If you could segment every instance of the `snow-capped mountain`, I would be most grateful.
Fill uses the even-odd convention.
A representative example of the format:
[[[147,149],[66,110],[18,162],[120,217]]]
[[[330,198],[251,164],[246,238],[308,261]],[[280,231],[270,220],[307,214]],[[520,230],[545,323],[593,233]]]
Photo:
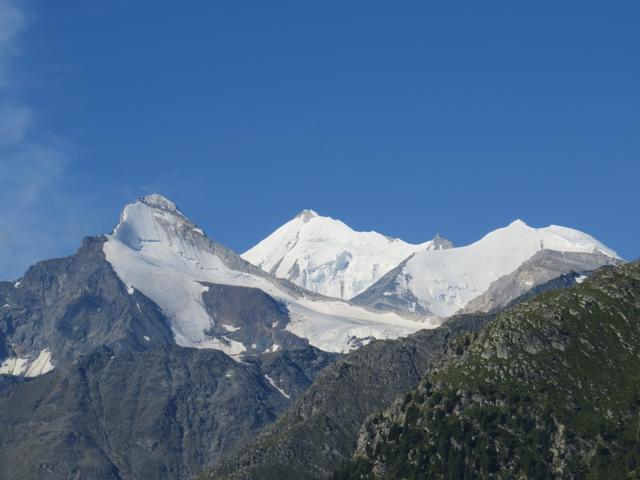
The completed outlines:
[[[555,225],[537,230],[517,221],[464,248],[443,248],[451,245],[441,239],[421,245],[422,250],[401,259],[413,246],[375,234],[354,232],[342,223],[307,212],[297,218],[299,239],[313,238],[305,252],[335,260],[345,232],[353,234],[347,250],[352,260],[342,271],[349,273],[352,280],[360,272],[355,265],[374,267],[365,260],[383,259],[389,271],[365,291],[349,302],[315,293],[266,272],[210,239],[171,202],[160,195],[150,195],[125,207],[112,235],[87,238],[74,256],[37,263],[17,282],[0,282],[0,374],[38,376],[102,345],[112,348],[142,351],[169,345],[218,349],[232,355],[253,354],[304,347],[308,343],[327,352],[347,351],[373,338],[396,338],[424,328],[432,328],[467,304],[497,308],[557,274],[588,271],[618,259],[617,254],[587,234]],[[285,261],[295,263],[288,254],[301,253],[294,248],[284,248],[271,238],[275,251],[280,247]],[[545,251],[575,252],[571,255],[542,255]],[[279,234],[286,246],[289,230]],[[336,281],[337,276],[326,276],[328,282]],[[398,266],[390,265],[394,254]],[[317,224],[306,231],[306,224]]]
[[[133,293],[136,289],[157,304],[169,320],[177,344],[182,346],[219,349],[231,354],[279,349],[284,331],[307,340],[313,345],[327,351],[346,351],[372,338],[395,338],[417,330],[436,326],[440,322],[427,319],[409,319],[392,312],[378,312],[306,291],[285,280],[279,279],[247,262],[225,247],[210,240],[201,229],[183,215],[172,202],[161,196],[153,194],[125,207],[119,223],[104,244],[104,254],[118,276]],[[240,288],[232,293],[237,297],[250,295],[255,302],[256,288],[284,306],[284,313],[275,306],[269,310],[273,316],[273,325],[263,325],[263,335],[258,339],[243,334],[248,325],[224,324],[224,318],[216,318],[218,312],[206,302],[221,300],[219,285]],[[272,337],[264,339],[264,331],[269,331]],[[239,299],[235,308],[241,308],[243,300]]]
[[[308,290],[337,298],[350,299],[367,289],[384,275],[413,253],[426,250],[438,250],[452,247],[452,243],[438,235],[432,240],[416,245],[407,243],[399,239],[387,237],[376,232],[357,232],[342,222],[333,218],[321,216],[312,210],[305,210],[242,255],[244,259],[277,277],[286,279]]]
[[[536,253],[544,249],[561,252],[580,252],[604,257],[605,261],[600,261],[600,265],[607,263],[606,259],[620,259],[615,252],[588,234],[572,229],[554,225],[544,228],[532,228],[519,219],[505,227],[493,231],[478,241],[467,246],[442,250],[430,250],[416,253],[406,260],[353,300],[357,304],[383,309],[413,312],[422,315],[450,316],[462,308],[470,301],[486,292],[494,281],[513,272]],[[589,265],[594,264],[591,258]]]

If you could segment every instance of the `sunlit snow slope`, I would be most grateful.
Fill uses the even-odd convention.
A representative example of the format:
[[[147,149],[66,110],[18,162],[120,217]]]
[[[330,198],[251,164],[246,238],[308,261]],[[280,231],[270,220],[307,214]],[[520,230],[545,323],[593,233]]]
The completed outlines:
[[[202,294],[206,288],[201,282],[258,288],[287,305],[290,319],[287,329],[296,335],[308,339],[311,344],[327,351],[346,351],[371,338],[393,338],[405,335],[422,328],[430,328],[438,325],[436,320],[411,320],[390,312],[379,313],[307,292],[285,281],[279,280],[248,263],[229,250],[207,238],[202,230],[181,214],[174,204],[162,196],[153,194],[125,207],[119,223],[104,245],[104,254],[122,281],[132,289],[137,289],[156,303],[168,318],[177,343],[183,346],[220,349],[230,354],[240,354],[246,349],[243,344],[209,334],[213,322],[203,303]]]
[[[390,238],[375,232],[356,232],[341,221],[328,217],[320,216],[312,210],[305,210],[242,255],[244,259],[280,278],[284,278],[306,289],[329,296],[346,299],[352,298],[363,291],[413,253],[425,250],[432,250],[448,248],[452,246],[450,242],[438,236],[432,240],[418,245],[410,244],[396,238]]]
[[[472,299],[485,292],[493,281],[514,271],[537,252],[543,249],[566,252],[602,253],[613,258],[619,258],[616,253],[588,234],[572,229],[554,225],[544,228],[532,228],[520,220],[516,220],[506,227],[495,230],[476,242],[467,246],[442,250],[418,252],[378,284],[373,286],[354,301],[366,305],[374,305],[382,298],[388,303],[390,297],[405,310],[423,314],[429,313],[442,317],[450,316],[463,307]]]

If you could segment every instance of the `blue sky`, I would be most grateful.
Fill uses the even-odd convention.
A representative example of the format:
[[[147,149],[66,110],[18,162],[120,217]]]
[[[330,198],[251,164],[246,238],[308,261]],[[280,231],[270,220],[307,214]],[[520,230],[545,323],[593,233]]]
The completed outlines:
[[[15,278],[36,260],[73,253],[83,236],[111,231],[124,203],[155,190],[171,198],[215,239],[242,252],[305,207],[338,218],[357,229],[378,231],[416,243],[439,232],[461,246],[518,217],[535,226],[562,224],[589,232],[629,259],[638,257],[640,141],[640,2],[525,2],[417,1],[395,2],[244,2],[113,0],[107,2],[26,0],[0,0],[0,278]]]

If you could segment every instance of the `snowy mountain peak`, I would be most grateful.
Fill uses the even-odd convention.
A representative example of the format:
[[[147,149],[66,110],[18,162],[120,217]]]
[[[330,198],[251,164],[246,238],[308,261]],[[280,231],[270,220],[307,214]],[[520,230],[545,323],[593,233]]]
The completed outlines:
[[[174,203],[157,193],[140,198],[137,202],[126,205],[120,217],[120,221],[113,231],[113,237],[134,249],[139,250],[145,242],[159,242],[174,246],[189,247],[193,236],[202,236],[204,232],[188,219],[181,214]]]
[[[617,253],[590,235],[578,230],[566,227],[554,225],[538,228],[530,226],[518,218],[505,227],[499,228],[488,233],[478,243],[484,241],[488,244],[499,244],[525,243],[535,250],[548,249],[558,251],[566,251],[591,253],[600,252],[612,258],[620,259]]]
[[[302,219],[303,222],[307,222],[312,219],[318,217],[319,217],[318,213],[313,210],[309,209],[305,209],[296,215],[295,219],[296,218]]]
[[[452,246],[451,242],[438,236],[434,240],[415,245],[374,232],[363,232],[355,231],[339,220],[328,217],[320,216],[312,210],[306,210],[286,223],[262,241],[242,255],[245,260],[280,278],[284,278],[306,289],[329,296],[347,299],[353,298],[374,283],[386,273],[415,252],[430,249],[446,249]]]
[[[508,226],[509,227],[529,227],[523,220],[519,219],[515,219],[515,220],[511,222]]]

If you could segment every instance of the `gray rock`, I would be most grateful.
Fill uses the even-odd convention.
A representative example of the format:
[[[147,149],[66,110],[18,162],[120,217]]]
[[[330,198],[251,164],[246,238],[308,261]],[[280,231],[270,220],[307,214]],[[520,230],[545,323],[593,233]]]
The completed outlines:
[[[337,357],[311,347],[250,357],[243,362],[236,362],[220,351],[192,349],[170,346],[158,350],[138,352],[101,348],[51,372],[33,379],[0,375],[0,470],[6,478],[31,480],[80,478],[105,479],[177,479],[188,478],[213,465],[224,455],[251,440],[262,427],[271,422],[310,385],[317,374]]]
[[[569,287],[575,284],[578,277],[588,275],[595,270],[605,265],[618,265],[624,262],[598,252],[594,253],[560,252],[546,249],[538,252],[512,273],[504,276],[491,283],[487,291],[472,300],[462,309],[460,313],[483,312],[495,312],[508,306],[518,299],[522,300],[533,296],[543,291]]]
[[[219,351],[168,347],[161,350],[143,352],[117,351],[106,348],[82,358],[68,366],[0,391],[0,470],[6,479],[66,479],[73,478],[112,479],[171,479],[188,478],[216,462],[220,456],[246,441],[259,429],[273,420],[290,402],[271,386],[257,366],[240,364]]]
[[[65,258],[44,261],[32,266],[18,282],[0,282],[0,299],[4,307],[0,308],[0,363],[8,357],[35,358],[43,349],[50,349],[53,366],[61,366],[84,354],[102,346],[108,346],[116,350],[143,351],[173,344],[173,336],[167,321],[156,305],[138,291],[129,291],[116,275],[111,266],[105,259],[102,251],[103,237],[86,238],[76,254]]]
[[[274,349],[278,350],[304,347],[308,345],[308,341],[296,336],[285,330],[290,320],[287,306],[259,289],[246,287],[204,283],[209,288],[202,296],[205,307],[215,324],[207,334],[222,340],[229,339],[242,343],[249,353],[259,353]]]
[[[410,276],[402,271],[407,263],[414,255],[414,253],[396,267],[388,272],[374,284],[366,290],[352,299],[351,302],[357,305],[378,310],[393,311],[399,314],[409,316],[424,316],[432,314],[429,310],[423,307],[412,293],[403,288],[399,289],[397,284],[402,283],[406,284],[410,280]],[[442,248],[449,248],[451,247],[445,246]]]

